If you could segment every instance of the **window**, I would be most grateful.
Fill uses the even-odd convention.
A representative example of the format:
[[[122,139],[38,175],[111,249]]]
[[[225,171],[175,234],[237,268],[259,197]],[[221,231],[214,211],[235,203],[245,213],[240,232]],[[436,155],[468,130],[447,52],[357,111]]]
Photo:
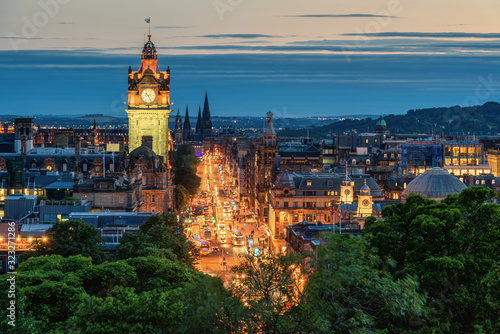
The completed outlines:
[[[306,183],[307,186],[312,186],[312,181],[311,180],[307,180]]]
[[[87,163],[84,163],[83,166],[83,172],[87,172],[88,171],[88,167]]]
[[[288,202],[284,202],[283,204],[285,208],[288,208],[289,207],[289,203]]]
[[[299,221],[298,215],[293,215],[293,222],[295,223]]]
[[[151,203],[155,203],[155,195],[152,195],[151,198]]]
[[[119,198],[119,203],[124,203],[125,201],[125,196],[124,195],[120,195]]]
[[[329,187],[333,187],[333,180],[328,180],[327,183],[328,188]]]
[[[298,202],[295,202],[293,203],[294,207],[298,207]]]

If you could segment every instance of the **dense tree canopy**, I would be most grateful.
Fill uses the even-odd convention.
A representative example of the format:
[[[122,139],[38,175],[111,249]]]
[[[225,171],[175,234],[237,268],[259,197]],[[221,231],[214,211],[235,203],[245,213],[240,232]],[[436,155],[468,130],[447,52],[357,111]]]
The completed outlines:
[[[180,145],[174,153],[174,165],[175,183],[177,186],[182,185],[186,189],[189,196],[193,196],[198,193],[198,191],[201,185],[201,179],[196,173],[199,161],[195,154],[194,148],[188,144]]]
[[[90,258],[79,256],[63,257],[59,255],[51,255],[31,258],[21,264],[17,271],[16,284],[17,294],[18,326],[13,329],[7,325],[8,318],[4,316],[0,321],[2,333],[8,333],[10,328],[12,333],[94,333],[200,333],[200,324],[207,328],[211,327],[213,333],[224,333],[223,325],[226,321],[225,314],[216,312],[225,306],[230,306],[227,311],[236,310],[239,303],[224,287],[219,279],[204,275],[182,264],[154,257],[128,259],[94,265]],[[5,274],[0,281],[0,294],[7,296],[8,278]],[[2,312],[6,311],[9,300],[2,297],[0,304]]]
[[[176,215],[162,214],[157,214],[152,216],[140,226],[139,232],[134,234],[125,234],[120,240],[120,244],[115,255],[119,259],[125,259],[142,256],[156,256],[185,263],[191,265],[193,261],[191,254],[195,246],[187,239],[182,222],[178,221]]]
[[[389,206],[382,210],[385,221],[366,220],[364,234],[371,245],[377,248],[383,257],[389,257],[395,260],[395,266],[387,269],[397,278],[403,278],[408,275],[417,276],[422,290],[429,296],[428,305],[432,311],[424,325],[439,333],[471,333],[479,329],[484,333],[493,333],[491,324],[498,323],[498,308],[490,303],[492,295],[491,287],[495,285],[495,273],[494,268],[500,257],[500,205],[493,203],[496,195],[492,190],[481,187],[466,189],[457,195],[450,195],[440,203],[415,195],[410,195],[405,203]]]
[[[108,259],[108,255],[102,248],[105,240],[101,236],[99,230],[92,226],[82,221],[74,220],[68,220],[63,222],[57,221],[46,232],[47,240],[39,240],[33,243],[34,251],[26,253],[22,258],[27,258],[33,256],[47,255],[54,254],[61,255],[65,257],[73,255],[81,255],[85,257],[91,257],[94,263],[101,263]]]
[[[371,333],[388,331],[396,332],[417,330],[419,325],[417,320],[423,315],[425,298],[417,292],[418,284],[413,276],[405,276],[400,279],[395,279],[385,270],[379,269],[382,265],[390,267],[391,263],[384,263],[362,237],[329,233],[324,235],[325,243],[318,251],[314,267],[314,272],[310,277],[304,292],[304,300],[298,308],[308,319],[315,320],[310,322],[310,332],[319,333]]]

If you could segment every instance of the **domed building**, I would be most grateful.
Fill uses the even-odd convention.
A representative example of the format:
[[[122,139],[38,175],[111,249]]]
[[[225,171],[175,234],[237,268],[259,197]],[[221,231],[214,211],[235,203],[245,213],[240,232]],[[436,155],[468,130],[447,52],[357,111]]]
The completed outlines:
[[[381,114],[380,117],[378,120],[377,119],[375,133],[378,134],[388,134],[387,125],[385,121],[382,116]]]
[[[128,175],[132,175],[141,174],[142,178],[142,193],[144,202],[140,211],[145,212],[156,212],[160,213],[165,212],[174,211],[174,185],[172,184],[171,169],[168,162],[164,162],[163,156],[156,155],[152,148],[153,136],[143,136],[143,145],[133,150],[124,161],[124,166]]]
[[[420,175],[408,184],[405,190],[401,194],[401,199],[404,203],[411,193],[414,193],[433,200],[440,201],[449,195],[459,193],[466,188],[466,185],[455,176],[449,173],[449,172],[438,167],[436,167],[426,171],[425,173]]]

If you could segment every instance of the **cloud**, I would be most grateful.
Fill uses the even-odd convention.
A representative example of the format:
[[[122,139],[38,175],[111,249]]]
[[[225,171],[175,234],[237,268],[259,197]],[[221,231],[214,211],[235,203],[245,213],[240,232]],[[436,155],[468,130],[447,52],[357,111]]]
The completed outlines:
[[[262,34],[211,34],[207,35],[203,35],[199,37],[210,38],[234,38],[247,39],[268,38],[272,38],[283,37],[281,36],[270,35]]]
[[[192,28],[195,26],[153,26],[153,28],[158,29],[179,29]]]
[[[395,16],[386,15],[374,14],[366,14],[355,13],[351,14],[313,14],[291,15],[286,15],[281,17],[284,17],[305,18],[398,18]]]
[[[476,33],[454,32],[383,32],[379,33],[345,33],[341,35],[348,36],[364,36],[371,37],[369,36],[380,37],[399,37],[422,38],[474,38],[495,39],[500,38],[500,33]]]
[[[19,36],[0,36],[0,39],[21,39],[26,40],[41,39],[40,37],[36,37],[30,38]]]

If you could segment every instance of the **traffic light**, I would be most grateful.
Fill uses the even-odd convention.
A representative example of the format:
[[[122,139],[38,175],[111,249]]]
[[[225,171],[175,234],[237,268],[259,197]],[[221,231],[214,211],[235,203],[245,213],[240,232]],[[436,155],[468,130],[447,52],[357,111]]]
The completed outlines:
[[[191,212],[190,211],[190,207],[187,207],[186,210],[187,213]]]

